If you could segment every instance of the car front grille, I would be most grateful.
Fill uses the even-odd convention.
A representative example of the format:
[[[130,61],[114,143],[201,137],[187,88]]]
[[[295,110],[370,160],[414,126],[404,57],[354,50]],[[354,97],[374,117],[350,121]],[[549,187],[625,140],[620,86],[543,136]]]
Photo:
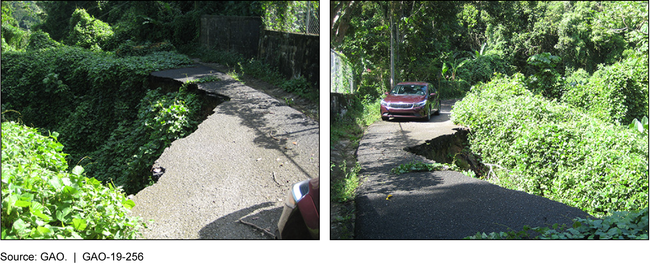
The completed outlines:
[[[413,106],[413,104],[408,104],[400,103],[402,104],[396,103],[392,104],[390,104],[389,107],[394,108],[412,108]]]

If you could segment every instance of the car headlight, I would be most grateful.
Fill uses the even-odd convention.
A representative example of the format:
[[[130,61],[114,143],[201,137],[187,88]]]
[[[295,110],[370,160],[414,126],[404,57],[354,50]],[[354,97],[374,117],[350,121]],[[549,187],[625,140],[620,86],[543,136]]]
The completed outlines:
[[[389,104],[382,99],[380,102],[381,105],[387,107],[388,105]]]
[[[421,107],[425,105],[426,103],[426,99],[425,101],[419,102],[414,104],[414,107]]]

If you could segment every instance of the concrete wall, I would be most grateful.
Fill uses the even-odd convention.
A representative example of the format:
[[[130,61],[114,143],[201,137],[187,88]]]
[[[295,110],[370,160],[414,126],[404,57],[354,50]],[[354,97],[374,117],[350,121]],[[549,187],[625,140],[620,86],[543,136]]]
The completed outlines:
[[[264,30],[259,46],[259,54],[258,59],[278,69],[286,78],[296,78],[302,76],[310,82],[315,89],[319,88],[319,35],[313,35],[301,34]]]
[[[319,35],[302,34],[263,30],[262,22],[260,17],[240,17],[205,15],[201,17],[201,32],[200,41],[201,45],[210,49],[224,50],[239,53],[249,58],[257,58],[276,68],[287,78],[296,78],[302,76],[309,81],[314,89],[319,89]]]
[[[353,94],[330,93],[330,116],[331,122],[336,122],[335,118],[345,116],[348,108],[352,106],[354,95]]]
[[[212,49],[224,50],[239,53],[249,58],[257,57],[258,53],[260,34],[263,27],[261,17],[241,17],[225,16],[205,15],[201,17],[201,31],[200,42],[202,46]]]

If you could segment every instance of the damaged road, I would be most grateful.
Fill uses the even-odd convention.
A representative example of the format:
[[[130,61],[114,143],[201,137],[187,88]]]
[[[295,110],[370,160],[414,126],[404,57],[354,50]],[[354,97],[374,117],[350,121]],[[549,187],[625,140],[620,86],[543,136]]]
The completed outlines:
[[[408,162],[419,162],[432,163],[433,161],[405,150],[429,142],[437,142],[441,146],[446,145],[434,140],[439,137],[457,138],[448,136],[456,133],[455,127],[450,119],[450,112],[454,101],[443,101],[441,114],[426,122],[402,120],[379,121],[370,126],[360,142],[357,154],[362,169],[359,174],[363,176],[356,199],[357,211],[355,227],[355,239],[460,239],[481,232],[494,232],[520,230],[524,225],[535,226],[545,226],[557,223],[571,224],[571,220],[576,217],[587,218],[588,214],[578,209],[541,197],[503,188],[493,184],[452,171],[414,172],[397,175],[390,173],[391,169]]]
[[[191,135],[175,141],[163,153],[153,166],[166,169],[159,181],[136,194],[133,198],[136,205],[132,210],[133,215],[142,217],[148,226],[141,237],[147,239],[272,239],[277,227],[277,222],[282,212],[283,201],[292,183],[319,176],[319,126],[317,122],[273,97],[247,86],[212,68],[200,64],[194,67],[156,72],[151,75],[183,82],[213,75],[220,81],[198,84],[198,89],[229,98],[212,109],[207,117]]]

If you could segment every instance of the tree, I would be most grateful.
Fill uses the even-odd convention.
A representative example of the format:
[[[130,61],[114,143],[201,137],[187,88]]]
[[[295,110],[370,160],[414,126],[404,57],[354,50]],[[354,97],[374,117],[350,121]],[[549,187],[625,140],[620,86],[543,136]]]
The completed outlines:
[[[352,16],[356,14],[360,7],[361,3],[353,1],[342,1],[340,2],[333,2],[330,7],[330,36],[334,43],[341,43],[343,40],[350,26],[350,22],[352,18]]]
[[[113,30],[108,24],[91,16],[83,9],[76,9],[70,20],[70,26],[71,30],[66,41],[67,44],[81,47],[97,51],[102,50],[102,47],[106,45],[109,40],[113,35]]]

